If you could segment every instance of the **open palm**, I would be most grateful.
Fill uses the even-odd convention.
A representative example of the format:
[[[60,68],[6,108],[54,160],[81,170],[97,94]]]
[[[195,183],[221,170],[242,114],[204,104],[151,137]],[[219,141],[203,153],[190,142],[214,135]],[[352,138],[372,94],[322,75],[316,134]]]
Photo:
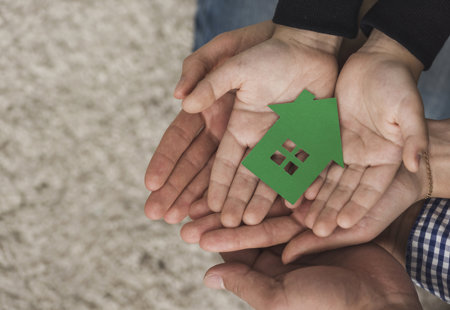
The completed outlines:
[[[350,57],[339,76],[336,88],[336,92],[339,108],[343,149],[346,169],[332,165],[326,175],[319,178],[306,195],[308,199],[315,199],[305,223],[319,236],[329,236],[338,225],[345,228],[353,227],[376,204],[391,183],[403,160],[407,168],[414,172],[418,170],[418,156],[427,149],[427,136],[422,102],[416,86],[418,75],[413,73],[406,64],[383,53],[368,53],[361,50]]]
[[[298,43],[288,43],[277,38],[272,38],[230,59],[206,76],[184,100],[183,105],[185,109],[196,111],[208,106],[225,92],[237,88],[233,111],[226,131],[220,145],[213,165],[208,193],[208,204],[213,211],[222,211],[222,220],[225,225],[231,227],[238,226],[243,218],[246,223],[253,224],[260,222],[277,195],[240,164],[247,151],[254,147],[276,120],[277,116],[266,105],[293,101],[304,88],[316,94],[318,98],[331,96],[334,90],[337,73],[337,65],[335,55]],[[261,205],[258,212],[253,212]],[[247,206],[249,210],[244,212]]]

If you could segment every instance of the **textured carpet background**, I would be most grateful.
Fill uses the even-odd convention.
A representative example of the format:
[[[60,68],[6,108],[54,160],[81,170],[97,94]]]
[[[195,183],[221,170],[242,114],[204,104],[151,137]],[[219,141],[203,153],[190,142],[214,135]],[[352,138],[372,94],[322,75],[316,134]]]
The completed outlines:
[[[218,256],[201,251],[198,247],[183,243],[178,235],[179,226],[149,221],[144,217],[143,206],[148,194],[143,184],[143,177],[148,161],[162,134],[179,109],[179,104],[171,96],[183,59],[189,52],[192,40],[192,19],[195,9],[195,0],[106,0],[102,1],[38,0],[0,0],[0,309],[172,309],[249,309],[246,305],[230,294],[207,289],[202,286],[203,271],[219,261]]]
[[[146,0],[64,1],[0,0],[0,305],[2,309],[246,309],[245,305],[229,293],[212,291],[202,286],[203,273],[220,259],[180,240],[177,227],[160,222],[151,222],[144,216],[143,206],[148,194],[143,184],[143,177],[148,161],[162,134],[179,109],[179,105],[171,96],[183,59],[190,51],[195,1]]]

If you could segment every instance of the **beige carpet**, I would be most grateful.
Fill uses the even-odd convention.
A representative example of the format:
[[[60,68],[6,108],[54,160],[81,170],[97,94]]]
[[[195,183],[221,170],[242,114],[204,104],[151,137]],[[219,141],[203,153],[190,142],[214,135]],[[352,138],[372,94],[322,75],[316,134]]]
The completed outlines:
[[[9,309],[246,309],[245,305],[232,295],[202,287],[203,272],[220,259],[180,240],[178,232],[180,227],[150,221],[144,216],[143,205],[148,194],[143,184],[143,176],[149,159],[163,132],[179,108],[179,103],[171,99],[171,92],[180,69],[182,59],[190,52],[195,1],[150,0],[60,1],[1,0],[0,8],[0,308]]]
[[[18,310],[39,309],[171,309],[249,309],[246,305],[230,294],[207,289],[202,286],[203,271],[220,260],[217,256],[182,242],[178,235],[179,227],[146,220],[143,211],[143,204],[148,194],[143,185],[143,175],[149,159],[164,130],[179,109],[179,104],[170,96],[184,58],[190,51],[195,0],[106,0],[102,1],[48,0],[0,0],[0,308]]]

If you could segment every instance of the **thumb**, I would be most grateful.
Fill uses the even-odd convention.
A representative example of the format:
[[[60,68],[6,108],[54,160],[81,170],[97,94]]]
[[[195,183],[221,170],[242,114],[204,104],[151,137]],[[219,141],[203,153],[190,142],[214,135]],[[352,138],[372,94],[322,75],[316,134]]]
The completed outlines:
[[[182,105],[184,110],[189,113],[199,113],[210,107],[213,103],[227,93],[228,91],[239,88],[241,83],[240,78],[240,67],[235,56],[227,61],[221,66],[209,73],[204,79],[199,82],[193,90],[183,101]]]
[[[407,111],[400,113],[399,123],[404,141],[403,156],[404,165],[411,172],[417,172],[419,168],[420,154],[428,150],[428,136],[425,118],[424,117],[423,104],[418,93],[413,100],[413,102],[409,102]]]
[[[215,289],[226,289],[245,301],[251,306],[256,309],[272,309],[271,305],[277,294],[280,294],[281,286],[275,279],[256,271],[244,264],[238,263],[225,263],[213,267],[207,271],[204,280],[204,284],[208,287]]]
[[[239,37],[234,37],[228,33],[222,33],[190,55],[184,59],[183,63],[181,76],[174,90],[174,97],[178,99],[184,99],[195,87],[197,83],[207,75],[210,71],[228,58],[233,56],[240,41]]]

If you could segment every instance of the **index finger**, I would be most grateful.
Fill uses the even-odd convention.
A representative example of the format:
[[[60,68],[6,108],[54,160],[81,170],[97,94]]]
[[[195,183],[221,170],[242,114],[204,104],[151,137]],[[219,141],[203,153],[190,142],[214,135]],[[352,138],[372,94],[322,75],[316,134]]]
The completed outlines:
[[[249,226],[244,225],[236,228],[227,228],[212,230],[208,231],[201,235],[199,245],[205,250],[215,252],[224,252],[235,251],[252,248],[262,248],[276,245],[286,243],[296,235],[305,229],[305,228],[289,216],[282,216],[268,219],[257,225]]]

